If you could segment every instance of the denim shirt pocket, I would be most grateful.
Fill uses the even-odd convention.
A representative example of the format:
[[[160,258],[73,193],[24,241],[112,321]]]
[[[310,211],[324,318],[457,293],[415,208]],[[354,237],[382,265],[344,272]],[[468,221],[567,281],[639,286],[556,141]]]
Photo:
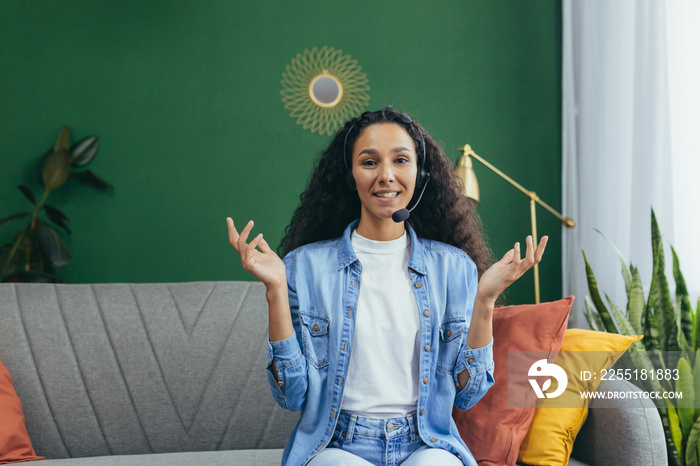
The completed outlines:
[[[329,326],[330,322],[329,318],[310,314],[300,311],[299,314],[302,326],[301,332],[303,341],[303,353],[306,358],[314,367],[319,368],[326,366],[329,362]]]
[[[452,373],[455,366],[461,345],[462,340],[466,331],[466,321],[463,319],[457,319],[442,322],[439,331],[440,338],[439,351],[436,370],[443,372]]]

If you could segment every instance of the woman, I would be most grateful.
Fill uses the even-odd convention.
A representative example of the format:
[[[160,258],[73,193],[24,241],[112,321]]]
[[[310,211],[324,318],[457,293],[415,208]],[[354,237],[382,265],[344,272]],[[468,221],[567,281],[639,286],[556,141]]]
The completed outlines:
[[[452,403],[462,410],[473,406],[493,384],[492,317],[495,300],[508,286],[541,259],[548,237],[543,237],[536,250],[528,236],[525,258],[521,260],[519,243],[486,271],[490,256],[467,198],[460,194],[459,183],[440,147],[409,117],[389,107],[352,119],[337,133],[322,156],[281,243],[284,261],[271,249],[260,233],[247,243],[254,222],[250,221],[239,234],[231,218],[227,218],[230,243],[240,255],[243,267],[265,283],[269,312],[268,375],[274,398],[284,408],[301,411],[300,419],[284,450],[282,464],[318,466],[346,464],[477,465],[451,418]],[[411,208],[410,220],[399,212]]]

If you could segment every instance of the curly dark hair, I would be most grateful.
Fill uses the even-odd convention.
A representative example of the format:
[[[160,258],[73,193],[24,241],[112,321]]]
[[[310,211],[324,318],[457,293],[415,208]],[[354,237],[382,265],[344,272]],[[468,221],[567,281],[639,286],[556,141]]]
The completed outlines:
[[[407,115],[388,106],[383,109],[371,112],[367,111],[347,122],[335,135],[329,145],[322,153],[306,189],[300,196],[300,203],[285,231],[285,235],[278,249],[283,256],[300,246],[318,241],[340,237],[348,224],[360,216],[361,204],[358,195],[346,181],[355,141],[366,127],[380,123],[395,123],[404,128],[413,140],[416,154],[422,158],[423,140],[425,145],[425,169],[431,174],[421,201],[411,213],[409,221],[419,237],[443,242],[454,246],[466,252],[476,265],[480,276],[492,262],[492,254],[485,241],[480,220],[475,210],[476,204],[463,195],[462,182],[454,173],[452,164],[441,148],[423,129],[420,124]],[[417,189],[409,206],[414,203],[421,190]],[[347,150],[344,142],[347,136]]]

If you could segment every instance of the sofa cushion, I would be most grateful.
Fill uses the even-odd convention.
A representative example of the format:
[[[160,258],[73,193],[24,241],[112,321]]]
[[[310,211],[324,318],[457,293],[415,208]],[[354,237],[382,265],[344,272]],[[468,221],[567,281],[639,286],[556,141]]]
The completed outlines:
[[[493,351],[495,366],[495,383],[478,403],[466,412],[453,408],[453,415],[461,436],[480,465],[514,465],[517,458],[518,450],[533,417],[536,398],[528,391],[529,399],[517,405],[530,407],[516,408],[509,402],[508,371],[508,354],[513,351],[525,351],[542,352],[545,357],[554,357],[562,343],[574,297],[570,296],[557,301],[538,304],[498,307],[494,310],[493,325]]]
[[[272,398],[265,369],[268,327],[264,285],[250,282],[196,282],[192,283],[67,285],[63,284],[0,284],[0,356],[12,373],[18,395],[23,404],[27,429],[37,454],[52,458],[284,447],[299,414],[281,409]]]

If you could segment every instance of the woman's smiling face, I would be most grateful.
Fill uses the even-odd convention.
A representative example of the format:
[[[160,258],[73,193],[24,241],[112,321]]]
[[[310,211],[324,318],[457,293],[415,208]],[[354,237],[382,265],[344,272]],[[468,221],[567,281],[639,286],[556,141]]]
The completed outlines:
[[[352,173],[362,206],[361,217],[373,223],[378,220],[388,220],[392,222],[391,217],[394,212],[407,207],[414,193],[417,173],[417,158],[413,141],[404,128],[394,123],[378,123],[365,128],[355,142],[352,157]]]

